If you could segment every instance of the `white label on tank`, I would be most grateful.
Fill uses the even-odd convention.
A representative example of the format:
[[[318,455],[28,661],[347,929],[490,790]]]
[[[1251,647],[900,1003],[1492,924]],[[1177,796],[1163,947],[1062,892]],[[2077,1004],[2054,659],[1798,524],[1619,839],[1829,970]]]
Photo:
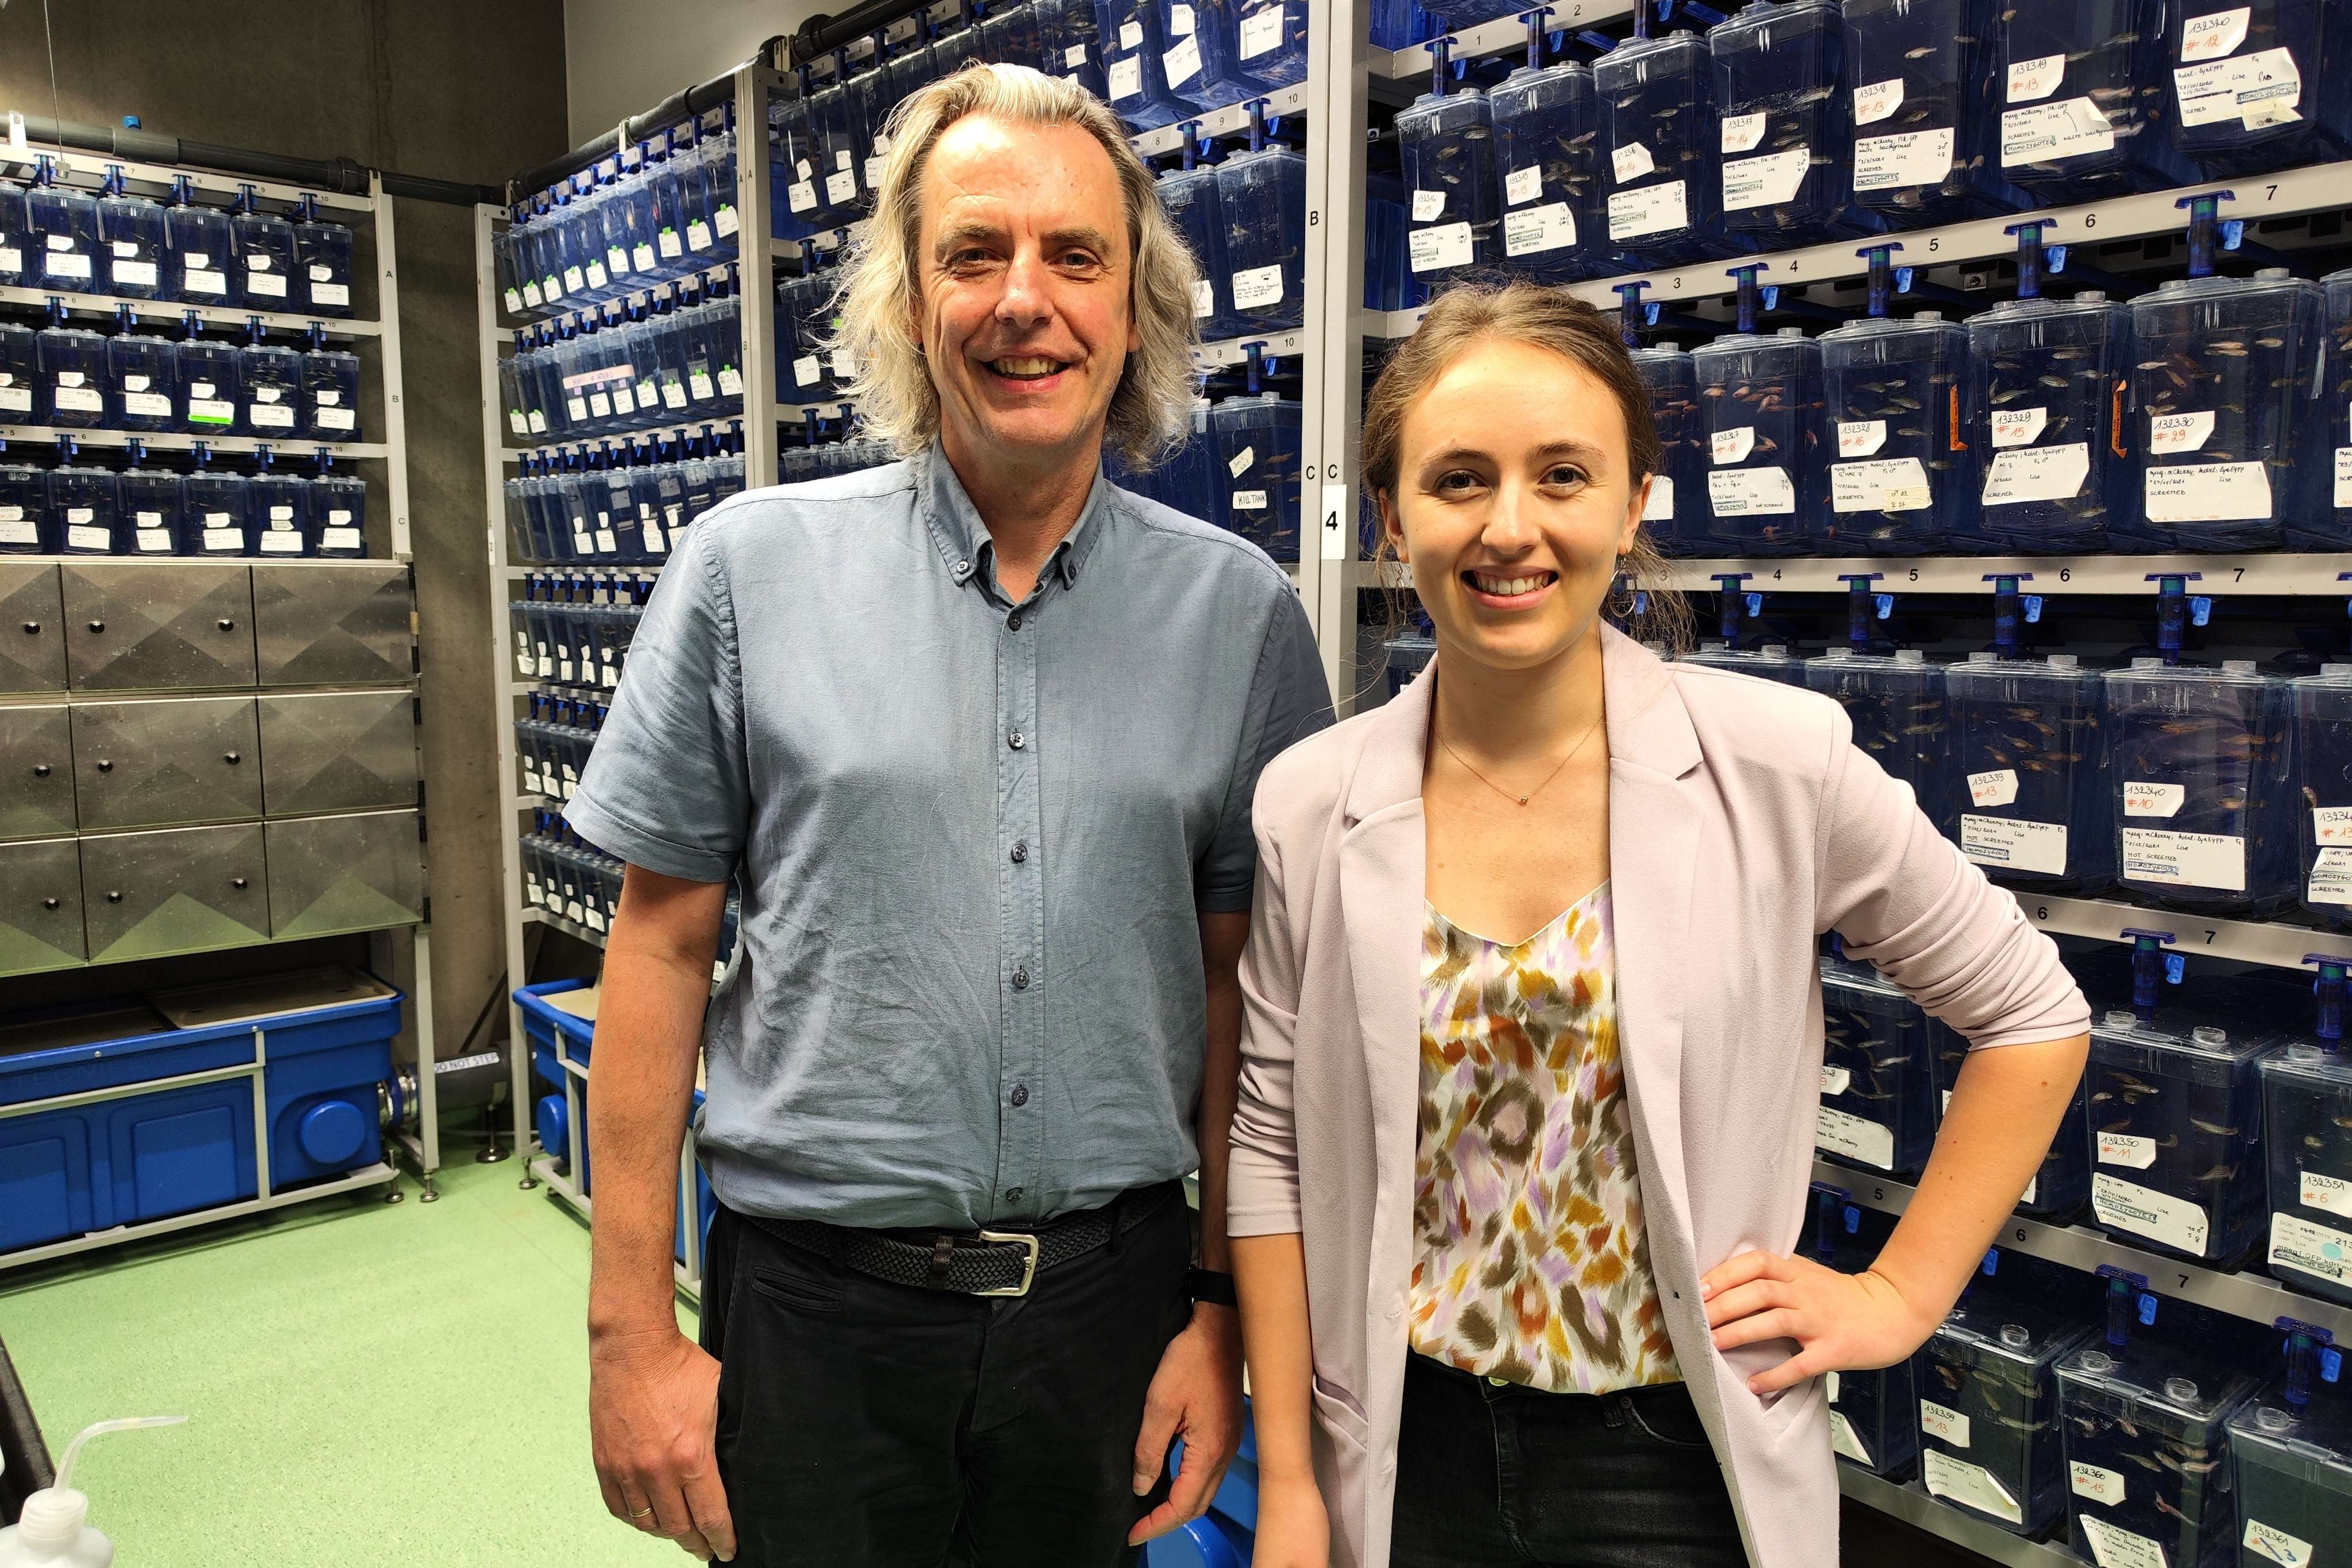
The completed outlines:
[[[1975,863],[2054,875],[2065,873],[2068,831],[2065,825],[1969,813],[1961,814],[1961,845],[1965,856]]]
[[[160,511],[143,510],[133,510],[132,520],[135,528],[141,531],[142,538],[147,531],[162,528],[163,515]]]
[[[2012,104],[2035,102],[2049,97],[2063,80],[2066,56],[2062,53],[2017,62],[2011,65],[2007,74],[2006,102]]]
[[[523,282],[521,296],[526,308],[538,308],[543,302],[543,297],[539,283],[535,277]],[[190,287],[194,287],[194,280],[197,274],[189,274]]]
[[[61,385],[55,390],[53,401],[57,409],[79,412],[98,413],[102,411],[102,398],[94,388]]]
[[[1745,211],[1792,202],[1811,163],[1810,149],[1801,147],[1755,157],[1727,161],[1722,165],[1724,209],[1727,212]]]
[[[2170,885],[2185,885],[2242,893],[2245,889],[2243,837],[2126,828],[2121,831],[2125,878]]]
[[[1957,1448],[1970,1447],[1970,1423],[1966,1414],[1923,1398],[1919,1406],[1920,1428],[1923,1434],[1932,1436]]]
[[[1884,445],[1887,427],[1884,420],[1840,421],[1838,428],[1839,456],[1846,458],[1867,457],[1876,453]]]
[[[631,264],[634,270],[641,272],[651,269],[656,264],[656,253],[654,245],[650,241],[639,240],[631,250]]]
[[[696,402],[708,401],[715,396],[715,385],[708,370],[691,370],[688,378],[688,386],[692,397]]]
[[[1443,214],[1445,204],[1445,193],[1441,190],[1417,190],[1412,194],[1412,218],[1415,223],[1425,224],[1433,222]]]
[[[1229,476],[1237,480],[1255,461],[1254,445],[1246,445],[1228,462]]]
[[[1749,455],[1755,445],[1755,430],[1751,425],[1713,432],[1711,438],[1712,461],[1717,465],[1737,464]]]
[[[1689,224],[1685,182],[1675,180],[1635,190],[1612,193],[1607,200],[1611,239],[1621,242],[1688,227]]]
[[[788,188],[788,210],[795,214],[813,210],[816,204],[815,188],[813,181],[803,180],[791,184]]]
[[[241,552],[244,548],[244,535],[242,529],[232,528],[206,528],[203,531],[203,546],[208,551]]]
[[[315,423],[322,429],[349,433],[354,430],[356,425],[356,413],[351,409],[330,406],[321,406],[315,411]]]
[[[284,275],[271,272],[255,272],[248,276],[247,287],[252,294],[275,298],[286,298],[289,292],[289,280]]]
[[[254,426],[276,429],[292,429],[294,423],[294,409],[289,404],[257,402],[248,408],[248,418]]]
[[[2180,123],[2187,128],[2237,120],[2248,130],[2298,121],[2302,80],[2294,57],[2289,49],[2264,50],[2243,57],[2179,68],[2174,72]]]
[[[614,529],[600,526],[595,531],[594,535],[597,551],[607,554],[614,553],[617,549],[617,539]]]
[[[1231,497],[1231,507],[1236,511],[1255,511],[1266,509],[1268,506],[1267,492],[1261,490],[1233,491]]]
[[[1542,180],[1540,165],[1532,165],[1508,172],[1505,183],[1507,204],[1517,205],[1533,200],[1540,194]]]
[[[1416,274],[1450,267],[1468,266],[1472,261],[1474,253],[1471,225],[1467,222],[1436,225],[1413,231],[1408,240],[1411,270]]]
[[[2333,493],[2333,505],[2338,508],[2352,507],[2352,446],[2336,448]]]
[[[1193,6],[1180,0],[1168,8],[1170,37],[1187,37],[1194,35],[1196,28]]]
[[[1748,152],[1760,143],[1767,125],[1768,114],[1759,111],[1725,117],[1721,122],[1720,150],[1726,153]]]
[[[352,513],[346,507],[331,507],[326,514],[326,522],[331,525],[345,525],[351,523]]]
[[[158,267],[154,262],[126,259],[117,259],[112,269],[114,280],[117,284],[153,287],[158,282]]]
[[[1792,482],[1785,467],[1715,471],[1708,475],[1709,499],[1713,513],[1717,518],[1770,515],[1793,515],[1796,510],[1796,499]]]
[[[585,269],[587,287],[592,290],[603,289],[608,283],[608,276],[601,260],[592,257],[587,264]],[[314,267],[313,272],[319,272],[326,269]]]
[[[184,286],[187,291],[225,296],[228,286],[226,272],[205,270],[192,267],[183,274]],[[536,292],[534,287],[525,292]]]
[[[313,304],[346,307],[350,304],[350,290],[348,285],[313,281],[310,289]]]
[[[171,400],[166,394],[150,392],[126,392],[123,397],[126,413],[148,417],[169,418],[172,413]]]
[[[2249,1553],[2274,1561],[2290,1568],[2309,1568],[2314,1560],[2312,1544],[2272,1525],[2249,1518],[2241,1543]]]
[[[565,267],[562,277],[566,290],[572,293],[582,292],[587,285],[581,267],[575,264]]]
[[[1578,242],[1573,214],[1568,204],[1556,202],[1504,214],[1505,250],[1507,256],[1541,254],[1571,246]]]
[[[854,171],[845,170],[828,174],[824,182],[827,199],[832,204],[842,205],[854,201],[857,193],[856,179]]]
[[[188,420],[191,423],[226,424],[232,422],[234,417],[234,406],[226,400],[192,396],[189,405]]]
[[[731,397],[740,396],[742,390],[742,379],[739,369],[732,366],[721,366],[718,378],[719,387],[722,395]]]
[[[32,522],[22,520],[20,508],[0,508],[0,514],[17,514],[14,516],[0,515],[0,543],[31,545],[38,542],[37,526]]]
[[[2080,494],[2090,469],[2087,444],[2079,443],[1996,453],[1986,476],[1980,504],[1988,506],[2069,499]]]
[[[2125,1501],[2126,1494],[2126,1479],[2121,1473],[2083,1461],[2074,1461],[2069,1464],[2070,1489],[2074,1493],[2106,1506],[2119,1506]]]
[[[1277,302],[1284,298],[1284,278],[1281,266],[1277,264],[1237,272],[1233,275],[1232,287],[1235,307],[1239,309],[1256,308]]]
[[[1862,511],[1902,512],[1925,509],[1931,505],[1932,497],[1925,466],[1917,457],[1905,457],[1835,464],[1831,470],[1833,511],[1842,514]]]
[[[1845,1093],[1851,1086],[1852,1075],[1850,1069],[1823,1063],[1820,1071],[1820,1092],[1822,1096],[1831,1097]]]
[[[2019,789],[2015,769],[2002,768],[1968,774],[1972,804],[1980,808],[2007,806],[2014,803]]]
[[[887,161],[883,155],[876,154],[866,159],[862,167],[863,178],[867,190],[878,190]]]
[[[1171,89],[1182,86],[1199,74],[1202,63],[1200,47],[1197,37],[1187,35],[1174,47],[1164,52],[1163,62],[1166,79]]]
[[[1905,189],[1942,183],[1952,172],[1955,131],[1949,127],[1924,131],[1857,139],[1854,143],[1853,187],[1858,191]]]
[[[1890,1170],[1894,1167],[1894,1135],[1891,1128],[1824,1106],[1817,1107],[1816,1147],[1850,1157],[1877,1168]]]
[[[92,277],[92,259],[85,254],[53,251],[47,258],[46,270],[49,276],[86,280]],[[51,235],[51,241],[54,246],[60,236]]]
[[[2055,162],[2067,158],[2111,152],[2116,144],[2113,126],[2094,100],[2084,96],[2003,112],[2001,155],[2003,166]]]
[[[1624,144],[1614,149],[1612,155],[1614,176],[1620,183],[1642,177],[1653,172],[1656,166],[1645,144],[1637,141]]]
[[[295,508],[290,505],[272,505],[267,507],[268,522],[272,528],[291,528]]]
[[[1130,55],[1109,62],[1108,69],[1108,84],[1112,99],[1118,102],[1141,94],[1140,57]]]
[[[1904,99],[1904,84],[1900,78],[1856,87],[1853,90],[1853,120],[1855,125],[1866,125],[1889,118],[1899,109]]]
[[[264,530],[259,540],[259,549],[264,553],[299,554],[302,547],[301,536],[294,530]]]
[[[1832,1411],[1829,1417],[1832,1449],[1834,1453],[1849,1458],[1867,1468],[1874,1468],[1875,1462],[1862,1443],[1846,1416],[1841,1412]]]
[[[1144,32],[1140,22],[1130,19],[1121,23],[1118,32],[1120,47],[1129,49],[1139,48],[1143,43]]]
[[[0,383],[0,412],[16,413],[28,413],[31,407],[31,387]]]
[[[2150,413],[2149,450],[2156,453],[2195,452],[2202,447],[2214,430],[2215,412],[2208,410],[2165,414]]]
[[[315,402],[323,408],[341,404],[341,394],[339,389],[317,389],[314,392]]]
[[[836,149],[834,155],[835,172],[851,170],[854,161],[853,152],[847,149]]]
[[[1922,1476],[1928,1491],[2017,1525],[2022,1524],[2021,1510],[2016,1499],[1986,1469],[1931,1448],[1922,1453]]]
[[[1083,43],[1068,45],[1064,50],[1064,60],[1066,68],[1078,68],[1083,66],[1087,59],[1087,48]]]
[[[22,272],[24,266],[23,255],[20,249],[11,246],[0,246],[0,271],[12,274]]]
[[[1247,60],[1276,50],[1282,42],[1284,8],[1278,4],[1243,18],[1239,27],[1239,57]]]
[[[2203,1256],[2210,1226],[2204,1208],[2101,1171],[2093,1177],[2093,1207],[2101,1225],[2155,1239],[2197,1257]]]
[[[2281,1266],[2294,1269],[2340,1287],[2352,1285],[2352,1233],[2317,1224],[2291,1214],[2273,1212],[2267,1258],[2273,1270]]]
[[[1990,444],[1996,449],[2031,445],[2047,426],[2047,409],[2038,407],[1993,411],[1990,417]]]
[[[2144,505],[2148,520],[2162,523],[2206,521],[2268,520],[2273,515],[2273,498],[2267,465],[2259,462],[2165,465],[2147,468],[2144,477]]]
[[[2300,1201],[2304,1206],[2352,1218],[2352,1181],[2309,1171],[2302,1171],[2300,1175]]]
[[[2183,23],[2179,57],[2186,62],[2218,59],[2231,54],[2244,42],[2252,8],[2242,7],[2189,18]]]
[[[1197,319],[1205,319],[1214,314],[1213,287],[1208,278],[1196,278],[1192,286],[1192,291],[1193,315]]]
[[[142,552],[158,553],[169,552],[171,546],[171,537],[168,528],[156,528],[136,529],[135,538],[138,549]]]
[[[2319,848],[2306,874],[2305,901],[2309,903],[2352,906],[2352,848],[2330,846]]]
[[[2102,1130],[2096,1135],[2096,1158],[2098,1163],[2121,1166],[2128,1168],[2146,1169],[2153,1166],[2156,1154],[2156,1141],[2149,1137]]]
[[[1649,489],[1643,514],[1643,521],[1671,521],[1675,514],[1675,481],[1669,475],[1658,474],[1651,476]]]
[[[69,525],[68,528],[68,541],[70,547],[79,549],[102,550],[110,548],[111,541],[110,530],[104,527]],[[89,515],[89,509],[76,508],[75,512],[86,518]]]

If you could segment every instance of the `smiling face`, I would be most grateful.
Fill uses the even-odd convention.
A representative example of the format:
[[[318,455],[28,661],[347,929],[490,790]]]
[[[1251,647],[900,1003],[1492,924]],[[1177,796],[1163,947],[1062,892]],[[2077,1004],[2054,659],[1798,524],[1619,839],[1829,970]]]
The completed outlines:
[[[919,280],[916,327],[941,405],[941,441],[959,471],[1028,470],[1093,458],[1128,357],[1140,343],[1130,308],[1131,253],[1117,171],[1105,148],[1079,126],[1025,124],[972,113],[942,132],[924,166],[917,255]]]
[[[1633,547],[1648,484],[1631,471],[1625,420],[1615,400],[1598,378],[1561,354],[1515,340],[1488,338],[1471,344],[1430,382],[1402,421],[1395,504],[1382,497],[1384,521],[1400,558],[1412,564],[1415,591],[1435,628],[1443,657],[1466,658],[1498,671],[1531,670],[1552,664],[1595,635],[1601,609],[1624,552]]]

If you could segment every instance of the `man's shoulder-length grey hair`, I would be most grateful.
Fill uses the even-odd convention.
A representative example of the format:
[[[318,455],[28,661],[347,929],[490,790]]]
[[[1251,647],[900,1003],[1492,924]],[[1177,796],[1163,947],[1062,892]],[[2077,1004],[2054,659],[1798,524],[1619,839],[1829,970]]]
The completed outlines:
[[[912,320],[920,286],[919,226],[921,179],[935,144],[948,127],[969,114],[984,113],[1025,124],[1079,126],[1101,143],[1118,172],[1131,256],[1130,307],[1141,342],[1127,361],[1108,411],[1106,444],[1135,467],[1148,466],[1187,434],[1193,387],[1195,259],[1161,209],[1153,176],[1131,148],[1112,111],[1081,87],[1026,67],[975,63],[910,95],[894,111],[872,219],[852,248],[835,300],[839,323],[832,350],[851,371],[847,390],[867,431],[908,456],[926,450],[940,427],[940,403]]]

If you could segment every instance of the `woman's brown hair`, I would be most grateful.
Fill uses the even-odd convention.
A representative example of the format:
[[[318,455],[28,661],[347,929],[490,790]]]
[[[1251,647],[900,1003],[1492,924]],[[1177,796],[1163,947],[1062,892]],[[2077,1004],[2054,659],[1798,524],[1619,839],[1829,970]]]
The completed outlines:
[[[1360,439],[1364,494],[1396,509],[1404,417],[1433,382],[1461,354],[1483,340],[1508,340],[1557,353],[1592,375],[1619,404],[1626,433],[1630,477],[1634,482],[1658,472],[1664,455],[1651,411],[1651,398],[1612,321],[1563,289],[1523,282],[1456,286],[1437,298],[1413,336],[1403,343],[1379,373],[1367,402]],[[1677,653],[1689,648],[1692,624],[1689,605],[1679,592],[1665,587],[1666,563],[1643,526],[1622,560],[1626,580],[1643,586],[1649,602],[1643,634]],[[1391,546],[1384,525],[1377,541],[1375,559],[1387,560]]]

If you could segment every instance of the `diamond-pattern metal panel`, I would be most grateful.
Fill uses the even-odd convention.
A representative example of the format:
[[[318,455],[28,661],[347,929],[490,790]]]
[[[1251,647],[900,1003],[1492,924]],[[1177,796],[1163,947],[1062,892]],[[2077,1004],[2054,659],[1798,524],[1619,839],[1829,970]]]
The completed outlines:
[[[79,964],[87,957],[79,849],[73,839],[0,844],[0,975],[18,974]]]
[[[420,920],[424,890],[423,847],[419,840],[417,812],[411,810],[272,821],[267,823],[273,935],[280,939],[380,928]]]
[[[265,695],[259,698],[264,810],[271,816],[415,805],[418,765],[413,697],[406,689],[307,695]]]
[[[252,686],[255,661],[250,570],[246,563],[181,559],[168,563],[68,563],[61,568],[70,683],[76,691],[120,691]]]
[[[51,564],[30,564],[0,559],[0,694],[62,692],[67,685],[62,601],[58,566]]]
[[[252,944],[269,939],[270,925],[263,834],[259,822],[82,838],[81,846],[85,914],[91,959],[101,963]]]
[[[223,696],[76,704],[72,710],[76,784],[82,826],[87,830],[168,826],[256,817],[261,810],[261,769],[254,697]]]
[[[398,563],[255,563],[252,570],[258,639],[260,683],[265,685],[352,685],[409,681],[412,677],[413,615],[405,567]]]
[[[63,704],[22,705],[0,705],[0,838],[27,838],[73,831],[77,824],[69,720]]]

